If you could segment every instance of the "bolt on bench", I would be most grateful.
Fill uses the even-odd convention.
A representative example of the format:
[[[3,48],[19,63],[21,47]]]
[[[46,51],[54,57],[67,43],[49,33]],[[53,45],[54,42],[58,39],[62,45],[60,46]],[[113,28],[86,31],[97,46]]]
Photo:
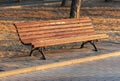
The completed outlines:
[[[90,18],[88,17],[82,17],[84,18],[80,18],[76,19],[77,18],[69,19],[53,20],[37,22],[25,23],[17,23],[13,25],[16,27],[16,28],[20,39],[23,44],[30,44],[32,47],[32,51],[31,49],[30,56],[31,56],[33,51],[35,50],[39,50],[39,51],[42,55],[42,59],[46,60],[44,53],[44,51],[45,47],[50,46],[62,44],[72,43],[77,42],[82,42],[81,47],[82,49],[86,43],[90,43],[94,48],[96,52],[97,51],[97,47],[96,47],[94,42],[96,41],[94,40],[104,39],[109,37],[105,34],[97,34],[95,31],[93,25],[92,27],[92,22]]]

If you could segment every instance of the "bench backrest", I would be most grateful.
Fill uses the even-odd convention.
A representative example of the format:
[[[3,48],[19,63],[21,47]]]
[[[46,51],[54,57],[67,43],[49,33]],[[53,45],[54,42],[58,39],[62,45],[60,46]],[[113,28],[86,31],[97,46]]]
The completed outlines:
[[[19,37],[22,43],[26,44],[30,44],[32,41],[37,39],[44,40],[54,39],[65,38],[73,36],[73,37],[79,35],[79,36],[95,34],[94,28],[93,28],[91,19],[87,17],[83,17],[85,18],[73,19],[67,19],[55,20],[43,21],[39,22],[23,23],[18,23],[14,24],[17,29],[18,35],[19,33]]]

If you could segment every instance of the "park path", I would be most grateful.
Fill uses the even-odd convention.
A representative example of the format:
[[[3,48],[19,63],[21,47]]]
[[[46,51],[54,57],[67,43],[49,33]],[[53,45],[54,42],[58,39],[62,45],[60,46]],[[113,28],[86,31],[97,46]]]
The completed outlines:
[[[6,77],[4,78],[0,78],[0,81],[120,81],[120,56],[118,57],[113,57],[100,60],[94,61],[78,64],[62,67],[56,68],[45,70],[29,73],[25,74],[21,74],[13,76]]]

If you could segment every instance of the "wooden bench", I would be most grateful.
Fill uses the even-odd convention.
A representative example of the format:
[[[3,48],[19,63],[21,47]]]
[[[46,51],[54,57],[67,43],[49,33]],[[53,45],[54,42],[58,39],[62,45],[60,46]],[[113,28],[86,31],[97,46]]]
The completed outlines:
[[[30,57],[31,56],[33,51],[35,50],[39,50],[39,52],[41,52],[43,60],[44,59],[46,59],[44,54],[43,52],[45,47],[55,45],[71,43],[78,42],[82,42],[81,47],[82,49],[84,46],[84,44],[89,43],[94,47],[95,51],[97,51],[97,49],[94,43],[95,40],[104,39],[109,37],[105,34],[97,34],[95,31],[93,25],[92,27],[92,22],[90,18],[86,17],[82,17],[84,18],[72,19],[67,19],[55,20],[43,21],[39,22],[23,23],[18,23],[14,24],[16,28],[20,39],[23,44],[30,44],[32,45],[32,49],[30,53]]]

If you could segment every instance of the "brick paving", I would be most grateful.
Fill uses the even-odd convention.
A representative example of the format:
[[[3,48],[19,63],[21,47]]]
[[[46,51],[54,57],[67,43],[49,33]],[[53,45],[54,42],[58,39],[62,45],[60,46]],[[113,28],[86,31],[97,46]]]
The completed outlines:
[[[56,68],[45,70],[29,73],[25,74],[21,74],[13,76],[6,77],[4,78],[0,78],[0,81],[120,81],[120,57],[112,57],[110,58],[104,59],[102,60],[94,61],[86,63],[78,64],[62,67]]]

